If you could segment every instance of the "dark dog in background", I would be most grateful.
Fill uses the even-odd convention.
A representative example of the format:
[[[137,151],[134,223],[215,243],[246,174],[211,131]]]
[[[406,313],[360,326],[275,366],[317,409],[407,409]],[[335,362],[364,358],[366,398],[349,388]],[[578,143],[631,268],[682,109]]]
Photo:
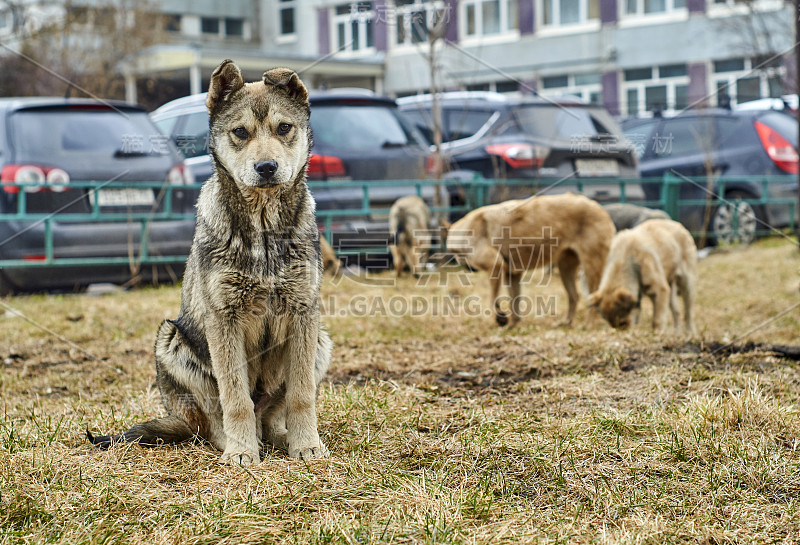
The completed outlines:
[[[669,215],[665,211],[624,203],[616,203],[602,206],[610,216],[618,232],[626,229],[630,229],[637,226],[643,222],[652,219],[671,219]]]

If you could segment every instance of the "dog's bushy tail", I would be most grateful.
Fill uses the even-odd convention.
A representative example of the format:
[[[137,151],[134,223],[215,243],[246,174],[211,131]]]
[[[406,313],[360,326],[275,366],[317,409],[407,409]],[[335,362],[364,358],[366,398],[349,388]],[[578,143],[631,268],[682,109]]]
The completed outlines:
[[[195,437],[195,433],[184,420],[175,416],[168,416],[135,425],[129,430],[121,434],[113,435],[95,436],[87,430],[87,439],[98,448],[107,449],[118,443],[127,442],[135,442],[143,446],[152,447],[164,444],[175,444],[187,441]]]

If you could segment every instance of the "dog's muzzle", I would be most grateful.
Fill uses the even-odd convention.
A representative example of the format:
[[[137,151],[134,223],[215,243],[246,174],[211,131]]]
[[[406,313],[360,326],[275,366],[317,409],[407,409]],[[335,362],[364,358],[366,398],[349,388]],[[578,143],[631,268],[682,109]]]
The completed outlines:
[[[272,161],[265,161],[257,163],[254,167],[260,178],[259,186],[267,185],[273,183],[275,174],[278,170],[278,166],[277,162],[270,160]]]

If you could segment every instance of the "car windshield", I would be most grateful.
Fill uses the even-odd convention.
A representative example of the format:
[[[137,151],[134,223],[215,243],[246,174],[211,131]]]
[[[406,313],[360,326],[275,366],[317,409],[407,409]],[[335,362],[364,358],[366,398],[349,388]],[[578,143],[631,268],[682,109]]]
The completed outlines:
[[[569,141],[575,138],[584,137],[588,138],[603,134],[610,134],[609,129],[597,122],[586,108],[577,107],[554,105],[536,105],[522,106],[514,110],[515,117],[524,132],[543,141]]]
[[[38,109],[22,110],[13,114],[10,119],[10,130],[17,161],[41,161],[46,158],[46,162],[68,165],[77,158],[89,158],[103,161],[115,158],[168,155],[170,151],[168,139],[159,132],[144,112],[127,110],[121,111],[103,108],[78,106],[61,109]]]
[[[423,145],[423,141],[410,124],[399,116],[393,108],[377,105],[358,105],[323,104],[312,107],[311,122],[315,143],[327,147],[366,150],[371,150],[412,145],[417,146]]]

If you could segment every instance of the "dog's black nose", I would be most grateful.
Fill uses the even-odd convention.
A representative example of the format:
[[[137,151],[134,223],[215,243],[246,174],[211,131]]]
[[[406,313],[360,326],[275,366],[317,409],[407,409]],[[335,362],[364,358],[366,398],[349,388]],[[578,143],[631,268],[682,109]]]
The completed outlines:
[[[256,171],[262,179],[267,180],[271,179],[277,171],[278,167],[277,163],[274,161],[266,161],[255,164],[255,169]]]

